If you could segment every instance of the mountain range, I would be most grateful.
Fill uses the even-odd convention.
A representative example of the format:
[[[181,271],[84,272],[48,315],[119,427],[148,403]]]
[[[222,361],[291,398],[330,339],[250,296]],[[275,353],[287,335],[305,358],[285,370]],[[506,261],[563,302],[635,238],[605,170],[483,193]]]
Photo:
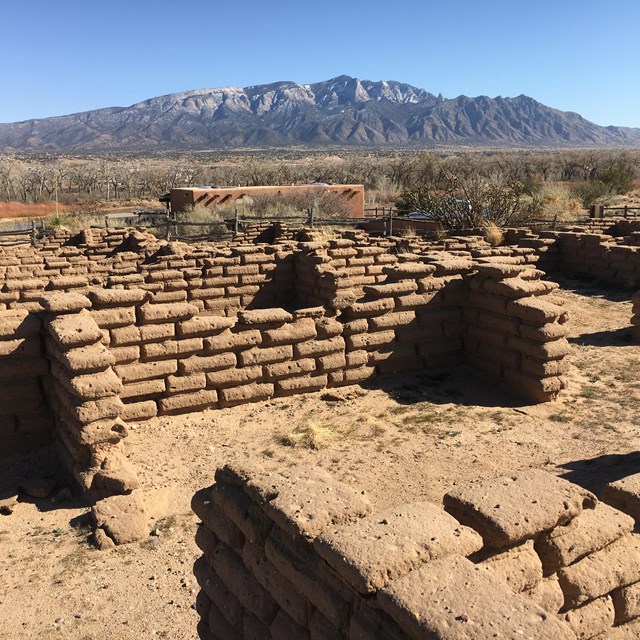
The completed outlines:
[[[283,146],[356,146],[360,147],[462,145],[491,146],[640,146],[640,129],[597,125],[572,112],[565,112],[548,107],[525,95],[512,98],[466,97],[446,99],[410,85],[394,81],[374,82],[342,76],[327,81],[310,84],[280,82],[243,88],[233,87],[194,90],[157,97],[126,107],[105,108],[67,115],[0,125],[0,153],[49,152],[149,151]]]

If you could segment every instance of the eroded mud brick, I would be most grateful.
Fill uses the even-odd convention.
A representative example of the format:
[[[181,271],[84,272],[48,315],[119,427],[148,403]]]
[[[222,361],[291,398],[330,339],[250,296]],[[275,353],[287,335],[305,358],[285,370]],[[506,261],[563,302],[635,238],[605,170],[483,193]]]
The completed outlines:
[[[190,391],[197,391],[203,389],[207,386],[207,379],[205,373],[194,373],[194,374],[183,376],[172,375],[167,377],[166,382],[166,389],[167,393],[172,394],[180,393]]]
[[[614,591],[611,593],[615,611],[615,620],[616,624],[621,624],[636,618],[640,617],[640,582],[638,582]]]
[[[310,467],[301,474],[299,470],[270,474],[257,474],[248,479],[244,489],[263,509],[268,516],[284,531],[294,536],[301,535],[311,540],[331,525],[345,524],[369,514],[372,509],[367,497],[339,481],[319,467]]]
[[[170,304],[146,304],[138,307],[138,312],[141,324],[170,323],[175,323],[176,321],[188,319],[198,314],[198,308],[193,305],[186,303],[174,303]]]
[[[150,360],[163,359],[188,355],[203,351],[203,342],[202,338],[186,338],[178,340],[166,340],[162,342],[143,344],[141,347],[141,354],[144,359]]]
[[[606,596],[587,603],[576,609],[567,612],[561,616],[569,625],[579,640],[593,638],[604,632],[612,627],[614,623],[614,607],[610,596]]]
[[[212,407],[216,405],[218,398],[217,394],[215,390],[209,390],[203,389],[190,393],[183,393],[170,396],[170,397],[157,399],[158,409],[161,414],[170,414],[185,413]]]
[[[0,311],[0,337],[5,338],[9,337],[13,339],[23,338],[38,335],[42,323],[38,316],[30,314],[24,310]]]
[[[391,281],[373,285],[365,285],[363,288],[363,292],[365,296],[369,297],[392,298],[398,296],[407,295],[416,292],[418,288],[418,286],[416,282],[412,280],[405,280],[401,281]]]
[[[214,640],[244,640],[242,630],[235,629],[227,620],[218,607],[212,602],[209,609],[209,615],[208,624],[209,632]]]
[[[128,402],[124,404],[120,412],[120,416],[124,421],[129,422],[149,419],[157,416],[158,412],[156,401],[150,400],[145,400],[147,401],[133,402]]]
[[[91,308],[91,302],[88,297],[81,294],[73,293],[66,293],[53,292],[40,295],[39,301],[45,311],[64,314],[67,313],[76,313],[82,310]]]
[[[528,540],[508,549],[497,552],[482,560],[477,566],[484,569],[493,576],[506,582],[515,593],[533,589],[543,578],[542,562],[534,549],[533,540]]]
[[[273,622],[270,626],[271,638],[274,640],[310,640],[310,635],[308,630],[298,625],[281,609],[277,614]]]
[[[540,536],[536,542],[536,549],[543,563],[544,568],[547,575],[555,572],[562,567],[567,566],[587,555],[604,547],[622,536],[631,532],[635,525],[633,518],[603,503],[599,503],[594,509],[584,511],[565,526],[560,526]]]
[[[431,638],[444,639],[471,638],[477,640],[526,637],[538,640],[569,640],[575,637],[568,626],[539,607],[527,597],[515,593],[502,581],[493,579],[465,558],[458,556],[450,556],[428,563],[384,587],[377,595],[381,607],[413,638]]]
[[[640,521],[640,473],[637,473],[611,483],[604,487],[602,497],[603,501],[615,508],[633,517],[636,521]]]
[[[526,339],[538,342],[547,342],[557,340],[566,336],[567,332],[566,324],[561,324],[554,322],[536,326],[524,323],[520,324],[519,331],[520,335]]]
[[[311,640],[348,640],[345,634],[328,620],[324,615],[317,610],[315,610],[311,616],[309,622],[309,631]]]
[[[417,262],[404,262],[404,263],[388,266],[383,269],[383,273],[391,280],[413,280],[427,277],[435,273],[436,267],[433,265]]]
[[[133,325],[136,323],[136,318],[135,307],[119,307],[107,308],[96,310],[92,310],[88,312],[100,328],[105,328],[109,329]]]
[[[335,337],[341,335],[343,326],[340,322],[332,318],[323,317],[316,320],[316,325],[317,337],[322,340],[334,338]],[[320,307],[320,308],[324,314],[324,308]]]
[[[238,599],[244,607],[258,617],[261,622],[269,624],[273,621],[279,607],[267,592],[250,573],[238,555],[229,547],[221,542],[216,548],[212,558],[212,567],[223,582]]]
[[[241,531],[226,517],[224,513],[216,504],[211,501],[208,489],[202,489],[195,493],[191,501],[191,508],[202,521],[205,527],[218,539],[223,541],[227,546],[237,550],[241,550],[245,539]]]
[[[232,327],[235,323],[235,319],[221,316],[198,316],[187,320],[183,320],[177,324],[177,335],[184,337],[205,337],[220,333]]]
[[[140,342],[151,342],[163,340],[171,338],[175,335],[175,325],[172,323],[164,323],[162,324],[152,324],[139,327],[140,337]]]
[[[526,266],[519,264],[506,262],[506,260],[503,262],[495,258],[489,258],[485,260],[481,260],[475,267],[478,273],[478,275],[497,279],[503,279],[512,277],[516,277],[526,270]]]
[[[318,370],[324,373],[331,371],[340,370],[344,369],[347,366],[345,354],[341,353],[335,353],[317,358],[317,366]]]
[[[269,627],[261,622],[258,618],[248,611],[245,611],[243,618],[243,640],[272,640],[272,636]]]
[[[102,307],[138,305],[143,303],[148,300],[149,294],[147,291],[134,289],[96,289],[89,292],[87,295],[95,307]]]
[[[61,381],[69,391],[78,398],[82,400],[95,400],[104,397],[118,395],[122,388],[122,383],[120,379],[111,368],[102,371],[88,374],[68,376],[60,377]]]
[[[288,312],[280,308],[272,308],[268,309],[245,310],[238,313],[238,323],[248,325],[277,324],[292,322],[293,316]]]
[[[141,499],[136,494],[112,496],[99,501],[92,507],[91,512],[96,528],[101,530],[117,545],[128,543],[145,538],[149,534],[148,517]]]
[[[356,602],[356,610],[352,617],[348,626],[348,636],[349,640],[407,640],[407,635],[398,625],[395,621],[384,612],[368,603]]]
[[[177,372],[178,364],[178,360],[164,360],[160,361],[145,363],[136,363],[121,365],[116,365],[114,368],[116,374],[124,383],[133,382],[157,378],[163,378]]]
[[[281,345],[279,346],[265,348],[255,347],[243,352],[238,355],[238,360],[241,367],[250,366],[258,364],[271,364],[293,359],[293,349],[292,345]]]
[[[520,318],[525,322],[541,324],[556,322],[563,324],[567,321],[568,317],[566,312],[560,307],[546,300],[536,297],[527,298],[510,301],[507,306],[507,309],[510,314]]]
[[[337,336],[329,339],[314,340],[294,345],[294,357],[299,358],[321,356],[339,352],[344,352],[345,348],[345,342],[342,337]]]
[[[448,492],[443,499],[446,510],[462,523],[470,526],[481,534],[487,546],[497,548],[512,545],[570,521],[586,508],[594,508],[597,502],[593,494],[577,485],[542,471],[530,469],[513,476],[478,481]]]
[[[294,344],[317,337],[316,324],[312,318],[304,319],[304,318],[292,323],[290,323],[278,328],[268,329],[263,332],[263,344],[266,346],[274,346],[284,344]]]
[[[200,590],[196,596],[195,605],[195,609],[201,620],[201,621],[208,621],[209,612],[211,601],[204,591]],[[199,636],[200,638],[203,636]]]
[[[48,331],[60,348],[66,349],[94,344],[101,341],[103,337],[102,332],[89,312],[74,315],[64,316],[52,320],[48,325]]]
[[[283,378],[309,373],[315,370],[316,366],[315,360],[310,358],[304,359],[294,360],[286,362],[265,365],[263,369],[264,373],[265,379],[270,381]]]
[[[369,327],[371,331],[379,331],[387,329],[394,329],[398,327],[404,327],[416,322],[416,315],[415,311],[404,311],[402,312],[393,312],[385,314],[381,316],[373,317],[368,319]]]
[[[341,527],[326,529],[314,542],[315,549],[342,577],[362,594],[373,593],[389,582],[398,578],[424,563],[450,554],[469,555],[482,548],[482,539],[474,530],[462,525],[436,505],[428,502],[418,502],[407,504],[368,516]]]
[[[216,483],[210,488],[209,497],[241,531],[249,543],[262,546],[272,527],[273,523],[264,513],[247,495],[240,487],[222,483]]]
[[[110,447],[107,454],[101,461],[93,476],[91,486],[91,490],[100,496],[108,496],[116,494],[129,494],[140,486],[138,478],[133,467],[122,453],[116,450],[116,447]]]
[[[263,335],[261,331],[244,329],[236,332],[228,330],[220,333],[216,335],[204,338],[204,349],[206,353],[218,353],[243,349],[263,344]]]
[[[559,571],[558,576],[561,587],[565,595],[565,605],[571,607],[579,605],[585,602],[602,596],[620,587],[628,586],[640,580],[640,536],[635,534],[629,534],[615,541],[601,550],[585,557],[574,564]]]
[[[81,422],[87,423],[102,419],[118,417],[122,411],[124,407],[123,403],[118,396],[105,397],[95,401],[82,401],[71,394],[62,387],[58,386],[57,391],[58,398],[65,408],[67,408],[74,417]]]
[[[373,349],[379,346],[395,343],[395,331],[390,330],[359,334],[349,336],[346,340],[347,350]]]
[[[346,624],[350,614],[353,595],[344,588],[338,589],[323,579],[322,568],[323,562],[314,552],[311,546],[301,540],[297,542],[275,526],[270,533],[265,544],[265,554],[269,560],[283,575],[288,580],[334,625],[341,628]]]
[[[395,309],[395,304],[394,298],[379,298],[374,300],[358,302],[354,301],[351,305],[346,308],[343,313],[346,318],[353,319],[365,319],[374,316],[379,316]]]
[[[309,621],[313,608],[300,592],[287,580],[267,558],[263,548],[247,542],[243,547],[242,556],[244,563],[251,573],[295,623],[304,627],[308,627]]]
[[[246,402],[254,402],[267,399],[273,396],[275,390],[273,384],[261,383],[263,384],[253,383],[222,389],[218,392],[221,405],[227,407]]]
[[[228,369],[210,372],[205,373],[208,387],[220,388],[246,384],[259,380],[262,376],[262,369],[259,365],[252,367],[248,367]]]
[[[73,348],[60,353],[60,361],[68,370],[74,373],[85,373],[102,371],[115,364],[115,358],[104,345],[98,343],[96,344]]]
[[[554,575],[544,578],[531,589],[526,590],[522,593],[533,600],[537,604],[545,610],[554,615],[556,615],[564,605],[564,595],[558,581],[557,575]]]
[[[322,389],[328,385],[328,377],[325,375],[304,375],[280,380],[275,382],[275,395],[282,396]]]

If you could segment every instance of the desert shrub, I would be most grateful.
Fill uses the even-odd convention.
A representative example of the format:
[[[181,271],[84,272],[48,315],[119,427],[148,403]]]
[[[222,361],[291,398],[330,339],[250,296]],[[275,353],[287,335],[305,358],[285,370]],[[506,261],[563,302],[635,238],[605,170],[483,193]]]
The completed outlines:
[[[396,203],[397,209],[407,211],[421,211],[430,219],[449,229],[472,228],[483,227],[490,222],[500,227],[524,223],[532,218],[532,196],[526,191],[523,183],[515,181],[504,183],[493,180],[484,179],[476,175],[464,178],[455,173],[443,172],[435,184],[425,184],[411,190],[403,192]]]
[[[581,200],[575,196],[569,188],[563,185],[553,184],[545,184],[536,195],[532,204],[533,213],[536,219],[564,222],[579,219],[583,213],[583,205]]]
[[[71,229],[72,225],[72,217],[65,213],[55,213],[47,216],[45,223],[46,227],[54,230]]]
[[[502,230],[493,222],[489,221],[484,226],[484,238],[491,246],[495,247],[499,246],[503,243],[504,239],[504,234]]]
[[[603,182],[599,180],[589,180],[587,181],[581,181],[575,184],[571,190],[571,195],[580,201],[585,209],[596,203],[600,199],[606,197],[610,192],[609,187]]]

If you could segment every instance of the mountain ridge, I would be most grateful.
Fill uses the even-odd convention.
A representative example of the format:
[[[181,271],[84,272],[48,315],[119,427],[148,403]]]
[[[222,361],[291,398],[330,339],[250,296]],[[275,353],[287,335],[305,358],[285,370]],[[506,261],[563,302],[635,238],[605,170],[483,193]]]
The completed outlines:
[[[39,152],[157,151],[176,149],[236,148],[250,146],[350,146],[359,147],[456,145],[497,146],[640,146],[640,129],[596,125],[574,112],[564,112],[547,106],[524,94],[514,97],[458,96],[449,100],[403,82],[362,80],[343,75],[323,82],[300,84],[288,80],[260,85],[196,89],[153,97],[126,107],[110,107],[65,115],[0,124],[0,153]]]

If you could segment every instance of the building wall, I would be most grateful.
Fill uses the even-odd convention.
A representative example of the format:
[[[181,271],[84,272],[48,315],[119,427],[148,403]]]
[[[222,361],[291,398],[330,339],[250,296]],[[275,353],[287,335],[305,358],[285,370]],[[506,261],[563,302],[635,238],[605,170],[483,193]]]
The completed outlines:
[[[212,208],[221,204],[229,205],[235,202],[240,204],[242,197],[263,196],[273,196],[300,193],[316,190],[338,194],[348,207],[348,218],[364,218],[364,185],[343,185],[318,186],[312,185],[271,186],[215,188],[208,189],[190,188],[179,188],[170,190],[171,211],[178,212],[189,206],[198,205]]]

